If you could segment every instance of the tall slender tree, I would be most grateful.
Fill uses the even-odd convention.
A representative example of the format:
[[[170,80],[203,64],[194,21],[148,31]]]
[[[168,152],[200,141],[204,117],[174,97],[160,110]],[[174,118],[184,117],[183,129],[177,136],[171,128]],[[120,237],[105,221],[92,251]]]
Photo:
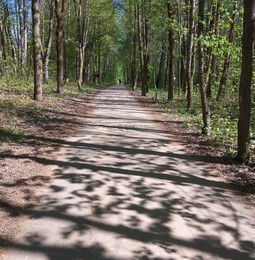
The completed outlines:
[[[64,18],[66,9],[67,1],[68,0],[55,0],[56,21],[56,39],[57,59],[57,93],[61,93],[63,90],[65,84],[64,79],[64,47],[63,43],[64,23]]]
[[[215,77],[215,72],[217,65],[217,58],[215,54],[212,49],[213,48],[209,48],[208,52],[207,79],[206,94],[208,99],[210,99],[212,95],[212,87]],[[209,19],[208,32],[211,37],[213,37],[217,38],[219,35],[219,22],[221,10],[220,11],[221,5],[221,1],[223,0],[216,0],[216,1],[212,3],[211,11],[212,15],[212,19]]]
[[[3,1],[4,8],[5,20],[4,20],[6,32],[7,39],[8,41],[9,49],[11,49],[11,56],[13,60],[15,68],[14,69],[16,70],[17,55],[16,52],[15,43],[15,39],[13,37],[12,28],[10,18],[10,13],[8,3],[8,1]]]
[[[83,89],[82,88],[83,77],[84,69],[85,49],[87,44],[87,39],[89,22],[90,14],[89,14],[91,6],[91,0],[74,0],[74,4],[76,17],[77,21],[77,26],[78,36],[77,34],[78,50],[77,61],[78,65],[77,82],[79,90]]]
[[[168,77],[169,75],[168,88],[168,100],[173,100],[174,96],[174,88],[175,76],[174,59],[174,55],[175,47],[174,49],[175,37],[174,39],[175,32],[173,26],[174,16],[174,12],[173,1],[168,1],[167,6],[167,10],[169,22],[168,34],[169,46],[169,70]]]
[[[242,50],[242,65],[240,81],[239,92],[239,102],[240,110],[238,126],[238,152],[237,157],[239,161],[247,163],[249,161],[250,145],[250,138],[251,116],[251,90],[253,71],[254,44],[255,24],[254,25],[255,18],[255,1],[248,0],[244,0],[244,14],[243,27]]]
[[[137,26],[137,13],[135,1],[133,3],[133,9],[132,7],[132,3],[133,2],[129,1],[128,10],[129,15],[130,31],[130,66],[131,64],[130,72],[131,76],[130,74],[131,82],[133,91],[134,90],[136,89],[137,81],[137,65],[136,67],[137,61],[137,32],[136,34]]]
[[[34,66],[34,99],[37,100],[41,100],[42,98],[42,64],[41,49],[42,43],[41,45],[40,30],[40,0],[32,0],[32,10],[33,30],[33,46]]]
[[[4,64],[3,57],[4,45],[3,30],[3,25],[1,17],[2,18],[0,15],[0,76],[2,76],[4,72],[3,69],[4,71],[4,66],[3,62]]]
[[[142,96],[146,96],[146,94],[148,90],[148,27],[149,25],[148,18],[145,16],[148,15],[147,10],[147,4],[144,0],[140,3],[137,3],[137,7],[138,37],[139,46],[140,62],[140,66],[142,90]]]
[[[45,50],[43,56],[43,75],[44,83],[48,84],[49,78],[49,61],[51,50],[52,42],[53,26],[54,14],[53,16],[54,4],[54,0],[48,0],[50,1],[49,3],[50,11],[48,27],[48,35],[46,43]]]
[[[165,30],[162,34],[162,46],[159,65],[159,68],[156,81],[156,87],[158,88],[162,88],[164,85],[165,81],[165,77],[166,61],[167,52],[166,49],[166,32]]]
[[[195,30],[196,26],[195,23],[196,7],[197,1],[195,0],[189,0],[189,16],[188,14],[189,22],[189,30],[188,35],[187,54],[186,72],[187,88],[187,110],[191,110],[192,109],[193,101],[193,90],[194,70],[194,62],[195,40],[194,42],[195,34]]]
[[[210,135],[210,109],[209,104],[206,93],[206,82],[207,82],[206,78],[208,75],[205,71],[204,56],[204,52],[202,44],[202,39],[204,32],[204,21],[205,17],[204,12],[205,4],[205,0],[199,0],[199,11],[198,18],[199,16],[198,29],[198,44],[197,48],[198,54],[197,53],[198,58],[199,86],[201,100],[202,112],[203,122],[202,133],[206,135]]]
[[[27,22],[28,16],[26,2],[26,0],[17,0],[19,17],[19,42],[20,60],[21,66],[24,67],[27,61],[27,54],[28,32],[28,20]]]

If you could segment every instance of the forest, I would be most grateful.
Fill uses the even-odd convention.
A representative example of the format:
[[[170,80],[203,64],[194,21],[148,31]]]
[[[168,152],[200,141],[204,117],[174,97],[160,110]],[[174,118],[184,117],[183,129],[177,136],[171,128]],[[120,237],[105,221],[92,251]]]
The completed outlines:
[[[245,163],[254,155],[255,115],[254,109],[255,101],[253,94],[254,85],[253,81],[254,27],[255,5],[254,1],[206,0],[165,0],[161,1],[151,0],[38,0],[0,0],[0,88],[17,91],[38,101],[42,100],[45,92],[49,91],[57,93],[76,93],[89,91],[93,85],[103,86],[122,83],[146,96],[167,110],[174,106],[187,120],[187,126],[199,125],[201,134],[212,136],[215,142],[225,145],[227,153]],[[6,101],[1,96],[0,102],[3,117],[9,114],[5,111]]]

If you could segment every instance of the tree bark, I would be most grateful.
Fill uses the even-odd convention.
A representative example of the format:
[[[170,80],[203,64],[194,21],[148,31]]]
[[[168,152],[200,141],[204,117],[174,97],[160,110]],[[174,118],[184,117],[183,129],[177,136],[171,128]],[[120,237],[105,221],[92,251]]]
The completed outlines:
[[[4,67],[3,54],[4,46],[3,31],[3,27],[1,19],[0,20],[0,75],[1,77],[4,73]]]
[[[174,96],[174,87],[175,77],[174,58],[174,35],[175,33],[172,25],[170,25],[168,30],[169,46],[169,73],[168,92],[168,101],[171,100],[173,100]],[[174,14],[173,7],[170,2],[167,3],[168,17],[170,24],[174,18]]]
[[[89,20],[89,15],[88,10],[90,7],[91,1],[89,0],[74,0],[75,12],[77,21],[78,37],[78,57],[77,55],[78,63],[77,84],[80,91],[82,88],[83,79],[84,67],[85,49],[87,44],[87,39]]]
[[[64,31],[64,38],[67,40],[64,43],[64,55],[65,59],[64,68],[64,81],[67,82],[68,82],[69,78],[69,47],[68,49],[69,44],[69,40],[71,28],[71,4],[70,2],[72,1],[68,1],[67,8],[67,18],[66,27],[66,31]]]
[[[187,109],[189,112],[192,108],[193,102],[193,90],[194,70],[194,57],[195,45],[194,41],[195,33],[195,16],[196,4],[196,0],[190,0],[189,4],[189,30],[188,39],[187,62],[186,67],[187,75],[186,73],[187,87]]]
[[[8,35],[10,48],[11,48],[11,55],[14,62],[15,68],[16,71],[17,54],[16,53],[15,42],[13,37],[11,24],[10,19],[10,15],[9,11],[8,2],[4,2],[4,10],[6,18],[5,17],[6,29],[6,34]]]
[[[62,0],[62,3],[60,3],[60,0],[55,0],[56,20],[57,21],[56,26],[56,39],[57,59],[57,93],[61,93],[63,91],[65,83],[64,80],[64,53],[63,37],[64,25],[64,18],[67,1],[68,0]]]
[[[208,98],[211,98],[212,94],[212,88],[213,82],[215,78],[215,73],[217,65],[217,60],[216,56],[212,53],[212,49],[210,48],[209,52],[208,65],[208,78],[207,82],[206,93]],[[215,36],[218,37],[219,31],[219,25],[220,11],[221,1],[223,0],[216,0],[213,7],[212,6],[212,11],[213,17],[211,21],[210,22],[209,29],[209,33],[210,33]]]
[[[50,55],[51,51],[52,41],[53,21],[53,14],[54,0],[50,0],[50,11],[49,28],[48,37],[47,39],[45,51],[43,57],[43,75],[44,83],[48,84],[49,78],[49,70],[48,68]]]
[[[157,73],[156,86],[158,88],[162,88],[164,85],[165,80],[165,76],[166,58],[166,32],[163,32],[162,39],[162,47],[160,61],[158,75]]]
[[[33,44],[34,64],[34,99],[40,101],[42,98],[42,79],[41,75],[42,65],[41,48],[40,27],[40,0],[32,0],[32,7],[33,27]]]
[[[197,46],[198,54],[198,60],[199,82],[199,86],[201,102],[202,110],[203,122],[202,133],[206,135],[210,135],[210,112],[209,103],[207,99],[206,92],[206,76],[207,76],[204,70],[204,56],[203,49],[200,38],[203,36],[203,32],[204,26],[203,27],[204,17],[204,0],[199,0],[199,13],[198,34],[198,48]]]
[[[130,71],[131,75],[131,80],[132,90],[135,91],[137,83],[137,71],[136,67],[137,61],[137,42],[136,44],[137,38],[136,34],[137,30],[137,25],[136,27],[137,21],[137,13],[135,1],[134,2],[133,20],[132,18],[132,14],[131,1],[130,2],[129,8],[131,25],[130,34],[130,42],[131,40],[130,49],[130,55],[131,67]]]
[[[19,45],[20,57],[20,61],[22,68],[26,64],[27,58],[27,31],[28,27],[27,22],[27,13],[25,4],[25,0],[18,0],[18,4],[19,22]]]
[[[140,58],[141,76],[142,92],[142,96],[146,96],[146,95],[148,88],[148,75],[147,48],[147,36],[148,28],[146,28],[148,24],[145,17],[144,16],[144,7],[141,7],[138,3],[137,6],[137,12],[138,20],[137,18],[138,24],[138,34],[139,48]]]
[[[239,91],[239,102],[240,110],[238,126],[238,150],[237,159],[242,162],[248,163],[249,159],[250,147],[250,137],[251,115],[251,90],[253,71],[254,42],[255,24],[254,25],[255,17],[255,1],[248,0],[244,0],[244,14],[243,27],[242,50],[242,62],[240,82]]]
[[[26,10],[27,6],[26,8],[26,0],[23,0],[23,27],[24,25],[23,32],[24,35],[23,40],[23,55],[22,59],[23,63],[22,65],[26,65],[27,61],[28,49],[28,14]]]

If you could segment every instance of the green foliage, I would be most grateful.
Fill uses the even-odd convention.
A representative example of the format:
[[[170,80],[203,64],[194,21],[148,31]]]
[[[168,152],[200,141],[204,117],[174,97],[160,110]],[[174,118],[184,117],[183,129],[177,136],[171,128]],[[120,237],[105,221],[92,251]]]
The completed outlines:
[[[231,113],[227,108],[219,106],[218,110],[214,110],[214,112],[211,117],[212,124],[212,128],[213,136],[214,134],[216,140],[222,142],[227,141],[236,142],[237,140],[237,124],[238,120],[231,115],[229,114]]]
[[[25,135],[23,130],[17,127],[10,127],[6,130],[1,130],[0,128],[0,145],[3,142],[18,141],[23,140],[25,137]]]
[[[48,116],[44,113],[44,109],[45,109],[42,105],[38,104],[37,104],[33,107],[29,108],[26,112],[26,116],[29,118],[42,122],[47,122],[49,120]]]
[[[224,156],[231,159],[232,158],[236,157],[237,153],[237,149],[231,146],[226,146],[226,150],[225,151]]]
[[[52,110],[61,111],[61,107],[57,105],[59,100],[63,97],[64,98],[72,96],[73,97],[78,97],[83,94],[79,91],[75,82],[68,83],[63,94],[61,95],[54,93],[56,82],[50,80],[49,84],[44,86],[45,101],[39,103],[32,100],[31,90],[33,83],[28,84],[26,81],[11,79],[12,86],[2,82],[3,78],[2,77],[0,84],[1,91],[0,94],[0,146],[3,142],[20,141],[26,138],[26,134],[30,134],[26,128],[27,121],[35,125],[40,125],[47,124],[47,122],[50,118],[48,111],[50,106]],[[92,84],[86,86],[82,92],[93,92],[105,85],[101,83],[96,85]]]
[[[187,1],[155,1],[127,0],[119,1],[99,0],[92,1],[87,13],[89,17],[88,30],[85,49],[84,85],[81,91],[78,90],[76,80],[77,75],[78,41],[78,27],[73,1],[69,2],[65,18],[65,33],[64,37],[66,69],[66,76],[69,80],[66,85],[62,96],[80,97],[84,93],[92,91],[107,84],[116,84],[120,80],[130,83],[131,63],[134,62],[137,72],[139,85],[141,80],[138,33],[137,10],[138,5],[143,8],[141,14],[148,23],[148,48],[145,54],[149,56],[148,75],[150,88],[149,98],[156,98],[154,86],[158,75],[160,64],[162,69],[160,84],[164,85],[165,78],[170,78],[166,71],[169,57],[168,28],[174,29],[175,37],[175,47],[174,51],[175,65],[175,93],[180,93],[181,83],[186,74],[185,67],[187,63],[187,45],[189,33],[190,5]],[[202,22],[204,29],[200,38],[195,37],[195,54],[194,89],[193,106],[190,112],[186,110],[186,96],[181,95],[172,102],[167,102],[167,90],[157,89],[157,100],[167,113],[173,109],[184,119],[186,127],[202,126],[202,117],[200,99],[197,84],[199,77],[198,73],[197,44],[201,42],[203,49],[203,60],[204,72],[209,68],[209,55],[213,54],[216,59],[216,68],[213,74],[209,70],[205,78],[212,75],[212,96],[209,101],[211,110],[211,130],[215,140],[220,143],[236,143],[237,135],[238,101],[238,89],[240,76],[241,56],[242,23],[243,9],[241,5],[236,11],[237,18],[234,30],[234,42],[229,41],[229,35],[233,14],[233,1],[221,1],[218,23],[213,26],[213,21],[216,17],[213,11],[217,0],[205,2],[205,18]],[[10,39],[4,38],[7,47],[5,59],[1,59],[1,68],[3,72],[0,79],[0,84],[6,84],[5,91],[12,98],[6,99],[0,99],[0,107],[4,114],[10,118],[11,132],[17,131],[19,118],[25,117],[41,122],[47,122],[48,118],[42,105],[31,102],[33,91],[33,63],[30,59],[32,48],[32,34],[29,33],[27,63],[21,66],[17,45],[17,62],[11,56]],[[53,33],[52,46],[49,67],[50,80],[49,84],[43,86],[44,96],[55,91],[56,66],[55,31],[55,23],[53,23]],[[41,31],[42,42],[44,49],[49,34],[50,1],[42,2]],[[220,102],[215,101],[225,61],[228,54],[230,59],[230,66],[227,83],[224,87],[224,96]],[[19,26],[15,8],[12,2],[7,2],[10,9],[10,22],[15,43],[19,43]],[[255,137],[255,100],[253,102],[251,135]],[[3,7],[0,11],[1,23],[6,19]],[[167,3],[171,3],[172,15],[168,16]],[[198,8],[196,8],[195,21],[197,27],[198,23]],[[31,31],[31,17],[29,14],[28,19],[29,32]],[[13,93],[19,93],[19,98],[15,97]],[[161,65],[161,59],[164,55],[164,60]],[[23,3],[30,4],[27,0]],[[232,154],[228,150],[226,154]]]
[[[236,91],[228,92],[228,93],[233,98],[226,99],[220,104],[213,99],[211,101],[211,134],[215,142],[220,145],[226,145],[226,156],[234,155],[236,151],[235,145],[237,141],[237,136],[238,108],[236,105],[237,99],[236,95]],[[184,127],[190,128],[197,127],[197,129],[201,129],[202,125],[202,119],[200,97],[198,92],[194,93],[194,101],[191,111],[187,111],[186,104],[186,100],[184,95],[170,102],[167,102],[167,90],[160,89],[158,92],[158,105],[163,108],[164,108],[165,112],[169,114],[169,116],[174,116],[174,114],[178,114],[179,119],[184,120]],[[151,88],[148,97],[149,99],[153,98],[155,90]]]

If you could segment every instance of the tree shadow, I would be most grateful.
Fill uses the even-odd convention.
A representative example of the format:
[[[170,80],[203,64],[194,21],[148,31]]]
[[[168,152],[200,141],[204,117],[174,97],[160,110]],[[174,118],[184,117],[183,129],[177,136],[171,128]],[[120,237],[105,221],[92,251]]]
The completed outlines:
[[[50,260],[63,259],[209,259],[255,259],[255,248],[254,217],[244,205],[235,202],[236,189],[231,185],[221,182],[205,163],[209,159],[204,156],[187,155],[182,146],[175,146],[150,124],[148,130],[136,120],[132,125],[129,120],[123,123],[131,125],[127,127],[119,125],[118,117],[105,119],[105,126],[110,132],[97,129],[101,125],[96,122],[100,116],[103,120],[105,114],[100,109],[94,112],[90,120],[74,139],[68,141],[45,139],[41,137],[35,137],[46,143],[66,147],[58,160],[45,158],[41,156],[19,155],[5,155],[14,158],[30,159],[45,165],[52,165],[54,170],[53,179],[44,192],[38,194],[39,204],[20,207],[7,201],[2,201],[0,205],[13,217],[22,215],[27,217],[26,231],[21,231],[21,235],[12,241],[0,240],[0,246],[17,252],[22,256],[42,256]],[[135,102],[128,105],[134,110],[137,106]],[[111,99],[105,91],[103,99]],[[130,111],[121,111],[128,117]],[[24,185],[18,181],[11,185]]]

